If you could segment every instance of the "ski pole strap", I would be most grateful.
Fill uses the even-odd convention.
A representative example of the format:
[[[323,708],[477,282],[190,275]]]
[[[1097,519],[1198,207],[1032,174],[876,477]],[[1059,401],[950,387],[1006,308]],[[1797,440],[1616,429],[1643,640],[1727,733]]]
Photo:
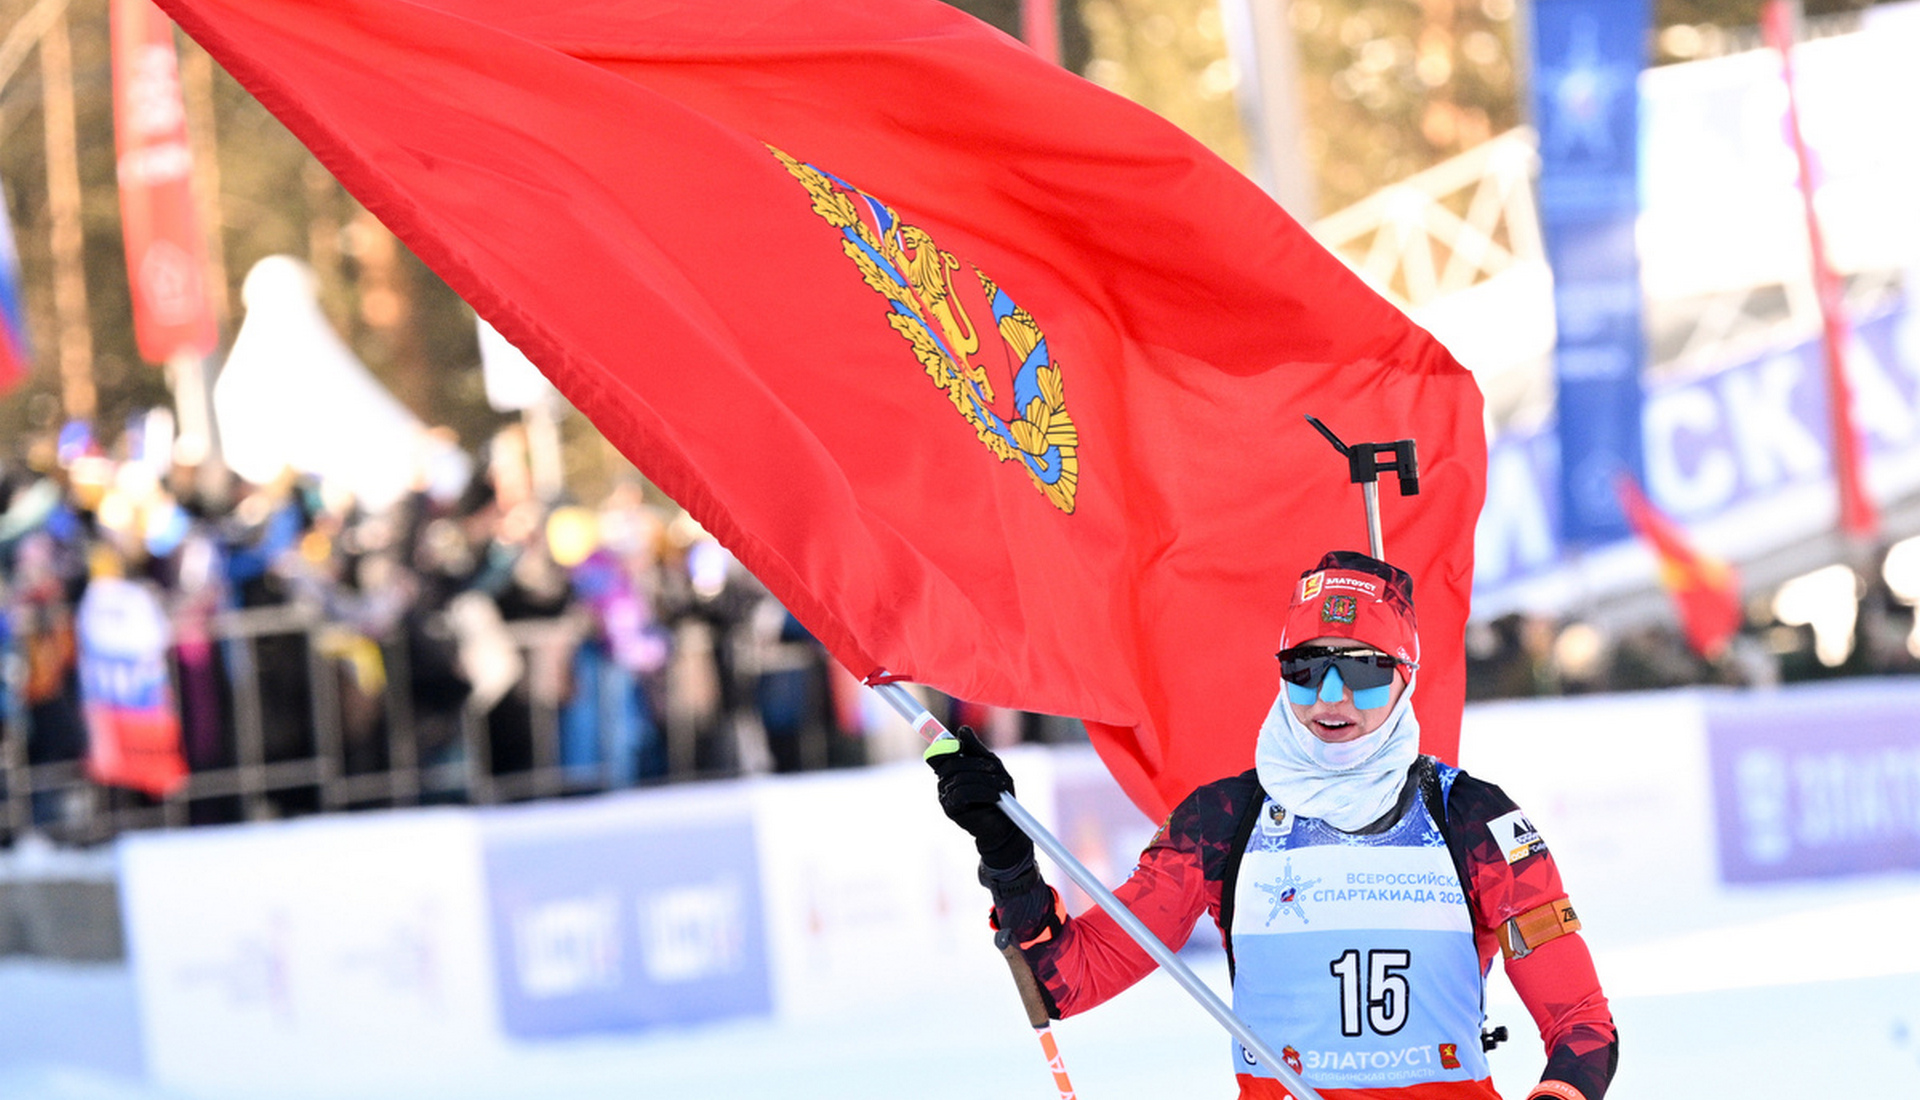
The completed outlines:
[[[1562,898],[1512,917],[1495,929],[1495,935],[1506,960],[1522,959],[1547,942],[1578,930],[1581,924],[1569,900]]]

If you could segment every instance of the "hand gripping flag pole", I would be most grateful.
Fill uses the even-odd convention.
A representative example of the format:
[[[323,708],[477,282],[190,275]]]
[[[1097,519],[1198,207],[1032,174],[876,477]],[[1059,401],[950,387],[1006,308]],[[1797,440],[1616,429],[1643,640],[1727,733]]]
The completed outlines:
[[[1304,1081],[1133,913],[1107,887],[1009,793],[1001,793],[998,807],[1134,940],[1264,1066],[1272,1070],[1296,1100],[1322,1100]],[[868,679],[868,684],[928,742],[954,736],[898,682],[890,681],[883,671]],[[1071,1096],[1049,1029],[1037,1026],[1064,1098]]]
[[[1308,415],[1304,418],[1348,460],[1350,481],[1362,486],[1371,557],[1385,561],[1377,484],[1379,474],[1390,471],[1396,474],[1401,496],[1417,495],[1419,490],[1415,440],[1405,439],[1384,443],[1367,443],[1345,444],[1318,418]]]

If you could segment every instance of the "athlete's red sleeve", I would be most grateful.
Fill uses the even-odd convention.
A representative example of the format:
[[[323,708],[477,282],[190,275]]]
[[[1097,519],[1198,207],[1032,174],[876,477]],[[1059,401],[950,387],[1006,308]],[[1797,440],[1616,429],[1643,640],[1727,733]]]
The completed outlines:
[[[1529,1094],[1566,1100],[1602,1100],[1617,1063],[1617,1031],[1586,945],[1577,933],[1578,923],[1551,853],[1525,816],[1499,788],[1460,774],[1447,799],[1448,828],[1461,855],[1483,966],[1497,953],[1506,953],[1506,972],[1539,1029],[1549,1059],[1539,1087]]]
[[[1617,1034],[1588,949],[1579,933],[1570,933],[1548,942],[1525,956],[1506,961],[1506,973],[1537,1024],[1549,1055],[1541,1083],[1556,1081],[1573,1086],[1584,1100],[1601,1100],[1614,1071],[1617,1054]],[[1564,1092],[1548,1091],[1543,1095],[1565,1097]]]
[[[1254,785],[1251,773],[1201,787],[1179,805],[1146,848],[1131,876],[1113,892],[1163,943],[1176,950],[1186,943],[1202,913],[1218,914],[1228,837]],[[1046,994],[1054,1017],[1063,1018],[1092,1008],[1131,986],[1155,968],[1154,960],[1106,912],[1094,907],[1061,922],[1058,931],[1038,942],[1023,941],[1023,953]]]

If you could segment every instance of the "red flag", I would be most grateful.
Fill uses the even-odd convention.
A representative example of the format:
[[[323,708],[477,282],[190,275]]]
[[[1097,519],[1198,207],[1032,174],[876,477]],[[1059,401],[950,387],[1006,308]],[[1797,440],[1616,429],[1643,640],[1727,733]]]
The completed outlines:
[[[1738,574],[1727,562],[1697,550],[1681,527],[1654,506],[1630,477],[1618,481],[1618,491],[1627,517],[1638,534],[1647,541],[1658,557],[1660,578],[1673,600],[1685,637],[1696,652],[1711,660],[1718,657],[1743,623]]]
[[[1851,391],[1844,363],[1851,330],[1844,303],[1845,284],[1828,259],[1815,201],[1819,183],[1814,158],[1801,127],[1792,61],[1797,9],[1785,0],[1768,0],[1762,11],[1762,28],[1767,44],[1779,53],[1786,96],[1786,136],[1795,153],[1808,233],[1815,289],[1822,316],[1824,361],[1828,390],[1830,429],[1842,532],[1860,539],[1873,539],[1879,524],[1878,509],[1864,486],[1864,448],[1853,421]]]
[[[188,143],[172,23],[150,0],[112,0],[111,13],[117,169],[128,275],[132,290],[136,338],[141,356],[150,363],[163,363],[178,353],[206,355],[217,344],[217,329],[206,282],[206,254],[195,211],[191,185],[192,155]]]
[[[1246,179],[1164,120],[1043,60],[1008,37],[935,0],[678,0],[346,0],[162,0],[177,20],[318,154],[343,183],[536,364],[633,460],[739,557],[848,668],[863,676],[883,670],[980,703],[1085,718],[1103,758],[1130,795],[1155,817],[1199,782],[1248,768],[1256,730],[1279,685],[1273,654],[1291,585],[1328,548],[1365,549],[1365,514],[1344,462],[1301,417],[1315,413],[1347,441],[1418,440],[1422,496],[1384,495],[1387,554],[1415,576],[1429,655],[1418,697],[1428,748],[1450,757],[1457,743],[1473,525],[1483,496],[1485,454],[1478,389],[1441,346],[1365,286]]]
[[[84,716],[88,734],[87,775],[97,783],[138,789],[160,798],[172,793],[186,783],[188,770],[181,752],[180,719],[174,703],[167,661],[172,626],[154,593],[139,583],[113,575],[95,576],[89,583],[76,612],[78,660]]]

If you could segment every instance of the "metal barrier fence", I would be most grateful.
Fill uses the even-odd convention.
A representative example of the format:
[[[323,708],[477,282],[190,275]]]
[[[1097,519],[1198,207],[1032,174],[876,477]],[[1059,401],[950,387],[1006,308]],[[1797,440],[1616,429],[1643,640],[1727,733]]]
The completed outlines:
[[[576,617],[512,621],[504,627],[527,664],[512,705],[526,704],[523,764],[504,771],[495,766],[487,715],[468,705],[440,717],[455,728],[440,731],[439,751],[425,759],[406,637],[379,641],[385,675],[374,715],[361,714],[359,753],[348,752],[343,662],[328,653],[324,639],[339,628],[306,605],[285,605],[225,611],[212,620],[212,642],[224,655],[222,761],[198,760],[183,786],[162,798],[96,784],[86,776],[83,750],[73,759],[29,760],[30,717],[26,706],[9,705],[0,746],[0,843],[9,844],[32,831],[65,846],[95,844],[128,830],[218,821],[257,820],[299,813],[450,802],[484,804],[606,789],[612,773],[602,766],[561,763],[560,730],[564,691],[533,691],[527,682],[571,658],[589,627]],[[284,717],[291,702],[303,712],[295,751],[271,751],[267,715],[271,705]],[[266,660],[281,677],[298,671],[306,699],[269,696]],[[8,700],[17,702],[22,663],[18,653],[8,652]],[[172,657],[176,702],[182,698],[178,651]],[[380,741],[370,746],[363,735],[368,727]],[[363,711],[373,700],[355,700]],[[263,643],[276,651],[263,658]],[[670,746],[672,757],[689,755]]]

